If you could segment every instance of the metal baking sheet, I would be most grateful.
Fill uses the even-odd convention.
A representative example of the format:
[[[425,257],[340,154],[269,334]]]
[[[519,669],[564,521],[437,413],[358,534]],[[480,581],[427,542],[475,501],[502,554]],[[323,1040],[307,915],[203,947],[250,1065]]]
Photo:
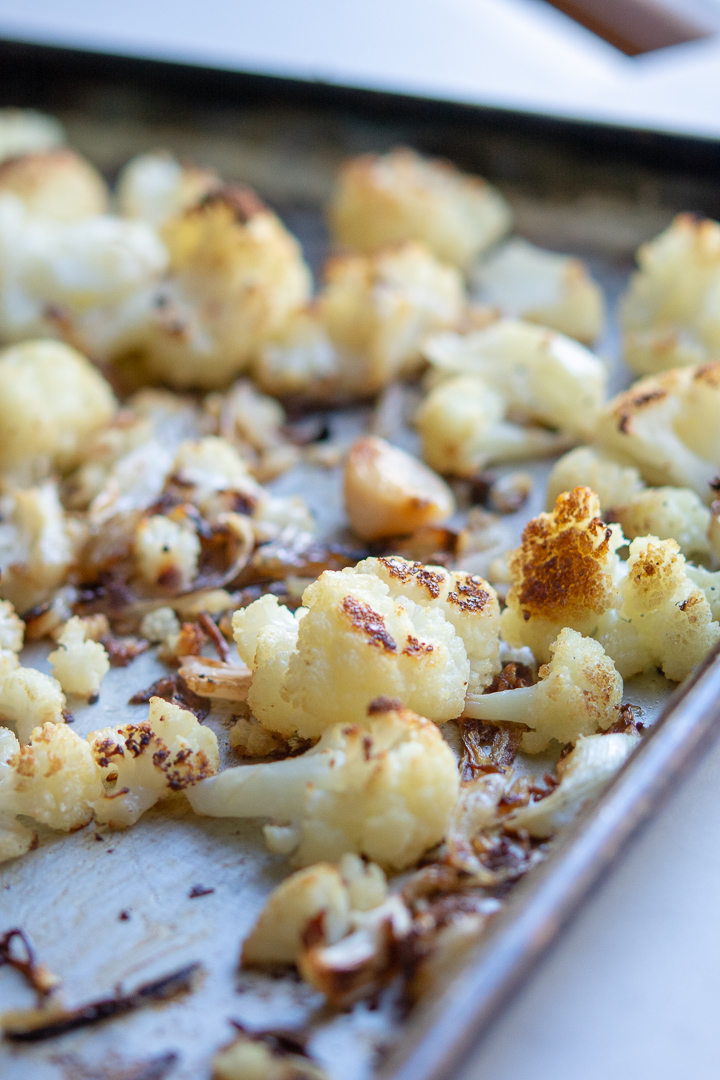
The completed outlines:
[[[711,738],[716,718],[720,662],[711,660],[674,702],[603,798],[600,809],[586,815],[556,843],[548,860],[517,887],[477,953],[441,999],[426,1003],[403,1025],[390,995],[379,1008],[363,1005],[339,1016],[328,1012],[319,995],[297,980],[237,971],[238,947],[271,890],[288,872],[286,860],[267,853],[257,824],[196,818],[180,796],[153,809],[134,828],[117,834],[91,825],[71,836],[43,833],[38,851],[0,868],[0,929],[19,924],[31,934],[43,963],[62,976],[69,1005],[109,993],[119,984],[128,989],[197,960],[204,966],[200,986],[186,998],[37,1046],[0,1046],[0,1075],[6,1080],[133,1080],[168,1054],[176,1055],[168,1075],[174,1080],[208,1077],[210,1056],[232,1035],[231,1019],[256,1027],[314,1027],[310,1050],[337,1080],[369,1080],[383,1051],[393,1050],[381,1068],[387,1080],[447,1079],[505,999],[661,794]],[[1,74],[2,103],[31,104],[59,113],[74,143],[111,176],[132,153],[159,145],[215,166],[228,178],[249,181],[275,206],[301,240],[315,271],[328,248],[322,213],[336,166],[346,154],[404,142],[447,155],[500,183],[515,206],[518,232],[543,245],[585,256],[605,291],[610,312],[624,285],[637,244],[660,230],[677,209],[714,210],[717,191],[698,169],[679,176],[673,168],[608,156],[597,168],[584,150],[559,136],[553,144],[527,132],[506,131],[478,119],[469,123],[416,111],[378,111],[268,99],[191,99],[180,88],[131,87],[124,79],[78,77],[68,66],[59,82],[41,78],[41,64],[35,81],[25,80],[22,101]],[[143,707],[126,705],[129,695],[152,682],[162,670],[152,654],[143,654],[127,669],[112,669],[104,682],[98,705],[74,708],[77,733],[142,717]],[[304,494],[325,536],[343,532],[339,471],[306,465],[274,481],[276,491]],[[643,706],[646,723],[655,720],[667,703],[670,687],[662,677],[629,680],[625,698]],[[611,367],[611,393],[630,380],[618,359],[618,330],[611,318],[598,349]],[[13,971],[0,972],[0,1009],[28,1005],[32,998]],[[543,508],[547,461],[530,466],[536,482],[531,501],[511,522],[516,538],[525,519]],[[346,439],[368,425],[370,408],[361,407],[332,415],[333,435]],[[235,760],[227,745],[231,709],[215,709],[207,722],[217,732],[227,765]],[[26,659],[43,668],[48,648],[35,645]],[[401,439],[411,449],[415,436],[408,428]],[[196,884],[214,891],[192,898]]]

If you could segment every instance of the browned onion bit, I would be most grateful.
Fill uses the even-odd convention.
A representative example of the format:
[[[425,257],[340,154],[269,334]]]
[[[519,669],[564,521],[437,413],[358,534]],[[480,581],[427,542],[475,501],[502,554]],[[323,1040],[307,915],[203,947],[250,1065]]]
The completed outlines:
[[[527,728],[524,724],[493,724],[463,719],[458,720],[464,751],[461,767],[461,775],[464,780],[472,779],[483,773],[496,772],[507,773],[514,761],[523,735]]]
[[[176,674],[161,677],[145,689],[137,692],[130,698],[128,703],[133,705],[148,703],[153,696],[159,697],[193,713],[199,721],[203,721],[210,711],[211,703],[209,699],[196,694],[189,688],[180,675]]]
[[[197,621],[205,632],[216,650],[220,659],[225,662],[229,662],[232,654],[229,646],[219,629],[217,625],[211,617],[206,611],[202,611],[198,616]]]
[[[112,667],[126,667],[139,655],[149,648],[150,643],[143,638],[132,636],[119,637],[112,634],[106,634],[100,640],[107,652]]]
[[[41,1000],[47,998],[60,984],[59,978],[54,975],[42,964],[38,960],[29,937],[22,928],[13,928],[3,934],[0,938],[0,967],[8,965],[13,968],[22,975]],[[21,951],[15,951],[18,943]]]

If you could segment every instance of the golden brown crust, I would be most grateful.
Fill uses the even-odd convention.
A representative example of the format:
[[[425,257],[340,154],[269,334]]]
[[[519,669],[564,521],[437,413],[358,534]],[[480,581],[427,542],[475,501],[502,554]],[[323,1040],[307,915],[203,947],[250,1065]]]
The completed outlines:
[[[376,612],[368,605],[350,596],[344,596],[342,603],[342,610],[351,622],[352,626],[367,638],[369,644],[382,649],[387,652],[397,652],[397,644],[387,630],[383,616]]]
[[[389,575],[403,585],[416,584],[422,587],[431,599],[436,599],[440,596],[447,577],[441,573],[433,570],[418,561],[412,563],[393,557],[381,557],[378,561],[388,571]]]

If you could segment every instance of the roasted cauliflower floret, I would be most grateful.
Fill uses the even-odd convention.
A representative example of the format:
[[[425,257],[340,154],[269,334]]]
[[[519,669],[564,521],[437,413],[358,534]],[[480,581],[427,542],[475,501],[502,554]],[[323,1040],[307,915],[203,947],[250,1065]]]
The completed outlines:
[[[697,367],[679,368],[641,380],[609,402],[599,418],[596,436],[599,449],[625,462],[635,465],[647,483],[693,488],[703,500],[710,502],[714,495],[713,483],[720,472],[720,361]]]
[[[455,509],[455,499],[451,490],[443,480],[413,456],[375,436],[363,436],[353,443],[346,459],[344,471],[344,502],[350,524],[357,535],[366,541],[409,534],[424,525],[437,523],[451,516]]]
[[[8,651],[17,653],[22,649],[24,636],[25,624],[17,615],[13,606],[9,601],[0,601],[0,651]]]
[[[1,516],[0,523],[0,596],[11,601],[16,609],[24,612],[47,599],[52,590],[63,582],[73,557],[73,544],[62,505],[59,501],[56,484],[48,480],[39,487],[16,491],[0,499]]]
[[[580,447],[563,456],[554,466],[548,482],[547,502],[550,509],[560,494],[579,486],[587,487],[596,492],[600,500],[602,514],[605,519],[619,523],[628,539],[651,534],[661,539],[675,538],[686,557],[709,555],[712,549],[710,537],[711,514],[695,492],[687,488],[666,487],[646,488],[636,467],[622,465],[590,447]]]
[[[212,730],[201,726],[194,715],[174,704],[152,696],[147,721],[114,728],[110,727],[91,733],[87,740],[93,757],[100,769],[105,787],[105,794],[100,793],[94,805],[97,821],[118,829],[133,825],[145,811],[172,792],[184,790],[217,772],[219,765],[217,738]]]
[[[15,813],[7,804],[10,788],[14,780],[14,771],[8,763],[19,753],[19,742],[8,728],[0,727],[0,864],[9,860],[26,854],[31,848],[35,839],[34,832],[17,820]]]
[[[720,224],[711,220],[698,220],[689,214],[680,214],[659,237],[642,246],[637,253],[638,269],[631,277],[629,288],[621,302],[620,320],[624,333],[625,357],[631,369],[641,376],[682,365],[696,365],[716,358],[720,345]]]
[[[324,288],[312,305],[297,313],[275,338],[262,347],[253,374],[263,389],[273,394],[303,393],[318,396],[373,394],[399,376],[414,372],[421,363],[420,346],[425,334],[455,326],[462,315],[465,301],[461,277],[455,269],[441,264],[420,244],[405,244],[372,254],[336,257],[327,262]]]
[[[110,667],[109,657],[103,645],[89,637],[87,624],[77,617],[72,617],[64,626],[57,640],[58,649],[50,653],[48,658],[56,678],[66,693],[89,699],[97,695],[102,681]]]
[[[30,214],[65,222],[69,222],[106,213],[108,202],[107,187],[100,173],[86,160],[67,147],[26,154],[0,163],[0,195],[12,194],[21,200]]]
[[[633,539],[626,564],[618,558],[617,551],[626,541],[619,526],[602,522],[597,496],[585,487],[559,495],[554,512],[533,518],[524,531],[522,545],[507,561],[512,582],[501,624],[504,639],[512,646],[528,645],[539,660],[548,661],[550,643],[564,626],[599,640],[624,679],[653,664],[661,668],[668,678],[679,682],[702,659],[720,637],[720,625],[713,620],[712,609],[703,591],[695,584],[675,541],[648,536]]]
[[[207,436],[201,439],[184,440],[178,448],[170,472],[170,481],[194,503],[206,517],[212,519],[218,512],[237,511],[251,515],[262,510],[268,498],[267,493],[252,477],[247,464],[232,444],[225,439],[213,436]]]
[[[161,151],[155,151],[138,155],[130,160],[121,171],[118,181],[117,194],[120,212],[127,217],[141,219],[156,227],[163,225],[168,219],[185,211],[222,183],[213,169],[179,162],[169,154]]]
[[[513,238],[479,265],[474,274],[479,300],[498,309],[502,315],[519,318],[551,328],[590,345],[601,333],[604,314],[603,293],[580,260],[539,248],[520,238]]]
[[[69,337],[88,354],[111,358],[140,344],[145,338],[151,307],[151,292],[167,264],[167,251],[154,230],[145,223],[102,214],[75,221],[58,221],[29,213],[17,195],[0,195],[0,336],[15,342],[32,337]]]
[[[465,711],[466,716],[483,720],[526,724],[531,730],[523,735],[521,748],[530,753],[536,753],[546,749],[553,739],[563,745],[612,726],[619,718],[623,687],[622,679],[599,643],[566,627],[550,646],[550,662],[539,669],[539,682],[531,686],[502,691],[487,695],[469,695]]]
[[[15,654],[6,650],[0,650],[0,716],[5,724],[9,722],[15,726],[20,743],[29,743],[33,729],[47,723],[64,724],[64,709],[66,701],[59,682],[50,676],[33,668],[21,666]]]
[[[423,351],[438,377],[464,374],[477,376],[506,400],[516,419],[539,423],[560,431],[579,441],[593,434],[605,397],[606,373],[604,363],[584,346],[560,333],[514,319],[503,319],[481,330],[465,335],[447,333],[434,335],[425,342]]]
[[[546,797],[518,809],[506,819],[506,828],[527,831],[532,837],[547,838],[572,821],[583,807],[598,796],[638,745],[639,739],[637,735],[618,733],[601,735],[580,736],[573,750],[559,762],[557,768],[560,784]]]
[[[222,389],[247,366],[260,347],[283,327],[289,316],[309,298],[311,277],[297,242],[278,219],[250,190],[238,187],[224,187],[210,193],[198,203],[167,221],[161,232],[170,252],[169,278],[157,295],[146,355],[150,372],[178,388]]]
[[[382,904],[387,895],[387,882],[384,872],[375,864],[366,864],[354,854],[346,854],[338,866],[325,862],[318,863],[292,874],[279,885],[270,896],[242,947],[242,962],[245,966],[296,962],[303,946],[303,936],[309,924],[322,913],[322,939],[325,944],[333,944],[343,938],[353,926],[353,912],[365,912]]]
[[[443,261],[467,270],[479,254],[491,247],[510,229],[512,218],[510,207],[498,191],[481,178],[464,174],[448,161],[425,158],[409,149],[400,147],[382,156],[366,155],[350,159],[341,170],[329,214],[333,239],[341,246],[360,251],[369,251],[401,241],[422,241]]]
[[[46,723],[33,731],[29,744],[21,747],[8,763],[12,774],[5,777],[0,788],[0,807],[7,812],[30,817],[57,830],[69,831],[79,829],[92,819],[94,803],[103,792],[99,772],[87,743],[64,724]]]
[[[141,521],[135,535],[134,553],[137,565],[144,582],[151,587],[167,588],[173,591],[188,588],[197,575],[201,546],[196,532],[186,522],[180,523],[162,515],[154,515]]]
[[[303,606],[294,616],[268,596],[235,613],[232,623],[240,657],[254,670],[247,703],[263,726],[286,737],[296,733],[305,738],[314,738],[341,716],[347,722],[364,723],[369,702],[375,697],[393,695],[440,723],[461,714],[468,683],[478,688],[488,685],[498,667],[498,605],[495,593],[483,579],[399,559],[371,559],[343,572],[327,571],[303,593]]]
[[[327,729],[316,746],[303,755],[276,762],[235,767],[192,788],[187,794],[195,811],[213,816],[271,818],[282,827],[265,829],[271,848],[293,855],[293,863],[300,867],[324,860],[335,862],[348,852],[364,855],[384,867],[399,870],[414,864],[424,851],[442,841],[458,794],[459,783],[456,759],[434,724],[385,699],[373,704],[365,725],[346,726],[339,724]]]
[[[26,342],[0,351],[0,472],[16,476],[25,483],[55,467],[66,469],[78,463],[84,450],[87,439],[109,422],[116,408],[115,398],[108,384],[96,369],[79,352],[60,342],[39,340]]]
[[[0,110],[0,161],[11,158],[16,158],[25,154],[49,150],[62,145],[65,141],[65,132],[60,122],[53,117],[30,109],[4,108]]]

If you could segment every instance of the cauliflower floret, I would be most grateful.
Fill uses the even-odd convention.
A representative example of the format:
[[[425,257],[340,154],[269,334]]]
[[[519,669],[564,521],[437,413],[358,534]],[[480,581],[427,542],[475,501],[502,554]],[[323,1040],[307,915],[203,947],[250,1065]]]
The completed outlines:
[[[120,212],[128,218],[139,218],[156,227],[163,225],[168,219],[183,212],[196,203],[221,183],[216,173],[211,169],[179,162],[169,154],[161,151],[154,151],[133,157],[122,169],[118,180],[117,195]]]
[[[50,653],[48,658],[56,678],[65,692],[89,699],[97,695],[102,681],[110,667],[109,657],[103,645],[99,642],[87,637],[87,625],[79,617],[73,617],[67,621],[58,638],[58,649]]]
[[[213,731],[200,725],[194,715],[174,704],[152,696],[147,721],[114,728],[110,727],[91,733],[87,739],[91,752],[101,771],[106,790],[104,795],[100,792],[94,806],[97,821],[118,829],[133,825],[145,811],[172,792],[183,790],[216,773],[219,767],[217,737]]]
[[[88,438],[110,421],[117,405],[110,386],[96,369],[80,353],[63,343],[51,341],[29,341],[0,351],[0,472],[18,475],[21,482],[46,473],[53,467],[65,469],[79,463]]]
[[[0,718],[15,725],[20,743],[29,743],[33,729],[48,723],[63,724],[66,701],[59,682],[52,677],[33,668],[20,666],[16,654],[0,649]]]
[[[212,1061],[212,1080],[328,1080],[326,1072],[318,1067],[304,1054],[288,1052],[286,1048],[276,1049],[273,1045],[273,1036],[255,1035],[244,1032],[235,1035],[234,1041],[216,1053]]]
[[[153,644],[163,643],[169,638],[179,634],[181,627],[180,623],[172,607],[159,607],[145,615],[142,620],[140,628],[140,635]]]
[[[595,799],[625,762],[640,742],[637,735],[614,733],[602,735],[580,736],[574,748],[557,766],[560,785],[546,797],[530,803],[511,814],[506,820],[506,828],[513,830],[526,830],[532,837],[547,838],[572,821],[584,805]]]
[[[472,375],[479,377],[506,400],[516,419],[539,423],[560,431],[575,439],[584,439],[593,434],[599,413],[605,399],[606,371],[602,361],[581,344],[557,332],[514,319],[503,319],[482,330],[465,335],[446,333],[434,335],[425,342],[423,352],[439,376]]]
[[[0,112],[0,161],[30,153],[48,150],[62,145],[65,141],[65,132],[60,122],[55,118],[31,109],[3,108]]]
[[[14,776],[14,771],[8,763],[19,753],[20,746],[17,739],[9,729],[0,726],[0,864],[9,860],[26,854],[31,848],[35,839],[33,831],[17,821],[14,812],[6,807],[6,802]]]
[[[414,864],[424,851],[443,840],[458,795],[459,783],[456,759],[434,724],[385,699],[374,703],[364,726],[335,725],[327,730],[313,749],[298,757],[276,762],[231,768],[191,789],[187,795],[195,811],[213,816],[242,817],[269,817],[290,827],[266,833],[271,844],[281,839],[284,853],[293,852],[293,864],[303,867],[321,860],[336,861],[348,851],[363,855],[384,867],[399,870]]]
[[[720,224],[711,220],[698,220],[688,213],[677,216],[669,227],[652,241],[643,245],[636,254],[639,268],[631,277],[629,287],[621,302],[620,319],[624,332],[625,357],[630,367],[638,374],[648,374],[681,365],[696,365],[715,358],[720,347]]]
[[[265,728],[287,737],[296,733],[305,738],[315,738],[341,715],[347,722],[364,723],[368,703],[378,696],[394,696],[440,723],[461,714],[468,682],[478,688],[488,685],[498,667],[498,605],[495,593],[483,579],[397,559],[371,559],[343,571],[327,571],[303,593],[303,607],[294,615],[279,607],[273,597],[265,597],[234,614],[233,627],[241,658],[254,670],[247,703]]]
[[[309,924],[322,913],[322,939],[325,944],[333,944],[343,938],[353,926],[353,910],[366,911],[382,904],[387,895],[387,882],[383,871],[374,864],[365,864],[355,855],[349,854],[344,856],[339,866],[322,862],[296,872],[282,882],[270,896],[242,947],[242,962],[245,966],[296,962],[303,946],[303,935]]]
[[[261,351],[253,373],[262,388],[273,394],[302,393],[324,396],[331,394],[369,395],[375,393],[397,377],[415,371],[421,363],[420,346],[425,334],[455,326],[462,315],[465,301],[461,277],[455,269],[443,265],[419,244],[405,244],[373,254],[336,257],[327,262],[324,288],[313,304],[298,312]]]
[[[101,796],[102,786],[98,769],[87,744],[65,724],[46,723],[33,731],[29,744],[21,747],[8,763],[12,774],[4,779],[0,792],[1,808],[11,813],[28,816],[55,829],[69,831],[79,829],[92,819],[94,802]]]
[[[377,437],[365,436],[355,441],[349,450],[344,469],[344,504],[352,528],[361,539],[370,540],[410,534],[421,526],[440,522],[451,516],[455,509],[455,499],[451,490],[443,480],[413,456]]]
[[[110,358],[143,341],[152,307],[151,289],[167,265],[167,251],[153,229],[145,223],[102,214],[70,222],[56,221],[30,214],[16,195],[0,195],[0,335],[15,342],[35,336],[65,337],[71,333],[73,341],[89,353]]]
[[[710,530],[710,513],[695,492],[687,488],[665,487],[647,489],[636,467],[621,465],[590,447],[580,447],[563,456],[554,466],[548,482],[547,502],[550,509],[560,494],[579,486],[588,487],[598,494],[604,519],[620,523],[627,539],[650,534],[663,539],[674,538],[685,556],[709,555],[711,551]]]
[[[720,361],[697,367],[679,368],[641,380],[609,402],[599,418],[596,437],[600,450],[636,466],[647,483],[693,488],[703,500],[710,502],[714,495],[713,483],[720,471]]]
[[[146,356],[150,371],[177,388],[195,387],[210,389],[222,388],[247,366],[259,347],[284,325],[290,314],[308,299],[312,280],[296,240],[250,190],[239,187],[224,187],[210,193],[183,213],[167,221],[161,231],[170,251],[170,277],[157,296]]]
[[[464,174],[448,161],[424,158],[408,148],[400,147],[382,156],[366,155],[348,160],[341,171],[329,214],[333,238],[339,245],[360,251],[369,251],[405,240],[422,241],[442,260],[466,270],[479,254],[491,247],[510,229],[512,218],[510,207],[500,192],[479,177]]]
[[[9,601],[0,601],[0,651],[6,650],[17,653],[22,649],[25,629],[25,624],[17,615],[13,606]]]
[[[534,425],[521,425],[508,419],[509,406],[507,400],[483,379],[473,375],[462,375],[446,379],[429,392],[417,413],[416,422],[422,441],[423,457],[431,467],[441,473],[460,476],[472,476],[489,464],[522,460],[555,453],[568,447],[568,437]]]
[[[101,174],[86,160],[67,147],[30,153],[0,163],[0,195],[13,194],[21,200],[30,214],[68,223],[107,212],[108,191]]]
[[[469,695],[464,714],[474,719],[525,724],[532,729],[523,735],[521,746],[526,752],[535,753],[545,750],[553,739],[563,745],[612,726],[618,720],[624,682],[598,642],[566,627],[549,647],[550,662],[539,669],[539,682],[534,685],[486,695]]]
[[[223,438],[208,436],[201,439],[186,440],[178,447],[171,471],[171,482],[176,485],[184,492],[206,517],[212,518],[219,510],[235,511],[250,514],[261,511],[267,501],[267,495],[263,488],[253,479],[246,463],[232,444]]]
[[[197,534],[189,524],[178,522],[162,515],[154,515],[140,522],[135,534],[134,553],[138,568],[145,583],[152,587],[168,588],[172,590],[187,589],[197,576],[201,547]]]
[[[1,499],[2,517],[0,521],[0,596],[11,601],[17,610],[26,611],[47,598],[51,591],[63,582],[73,557],[73,545],[55,483],[48,481],[40,487],[17,491]]]
[[[604,312],[604,301],[601,289],[590,276],[584,264],[578,259],[544,250],[516,237],[508,241],[479,265],[474,274],[479,300],[500,310],[502,315],[520,318],[549,327],[587,344],[591,343],[601,334]]]
[[[539,661],[548,661],[550,644],[564,626],[598,639],[625,679],[653,664],[661,668],[668,678],[679,682],[704,657],[720,637],[720,625],[713,621],[711,606],[702,590],[695,585],[675,542],[650,536],[633,539],[626,564],[616,554],[626,541],[619,526],[602,522],[598,497],[586,487],[559,495],[554,512],[541,514],[526,526],[521,547],[510,556],[508,563],[512,584],[501,622],[503,638],[512,646],[528,645]]]

